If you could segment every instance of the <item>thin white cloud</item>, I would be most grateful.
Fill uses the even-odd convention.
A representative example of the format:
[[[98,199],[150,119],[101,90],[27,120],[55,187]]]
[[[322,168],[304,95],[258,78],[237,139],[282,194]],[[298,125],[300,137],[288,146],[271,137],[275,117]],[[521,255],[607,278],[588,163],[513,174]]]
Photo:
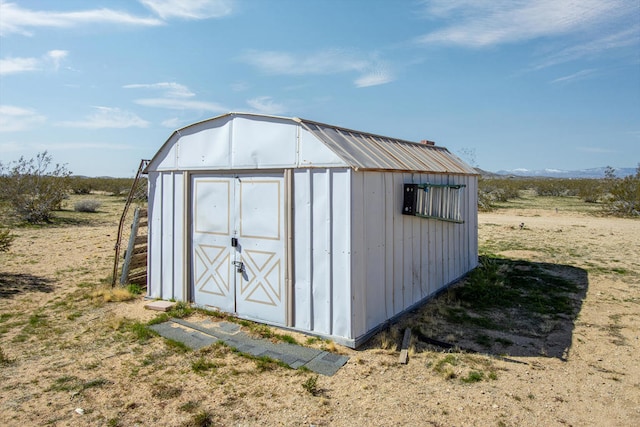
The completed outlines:
[[[25,35],[32,35],[31,30],[38,28],[71,28],[82,25],[101,24],[109,24],[139,26],[154,26],[163,25],[163,21],[156,18],[135,16],[128,13],[105,8],[79,11],[68,11],[62,12],[56,11],[32,10],[24,8],[15,3],[0,1],[0,36],[5,36],[14,33]]]
[[[77,121],[66,121],[58,123],[59,126],[77,128],[95,129],[108,128],[123,128],[138,127],[143,128],[148,127],[149,123],[138,116],[134,113],[117,108],[109,107],[97,106],[94,113],[90,115],[83,120]]]
[[[122,87],[129,89],[148,89],[160,91],[162,97],[144,98],[134,100],[135,104],[151,107],[178,110],[191,110],[213,112],[222,112],[228,110],[219,104],[211,102],[201,101],[190,99],[196,96],[187,86],[173,82],[160,82],[151,84],[129,84]]]
[[[391,82],[394,78],[388,67],[382,65],[381,61],[374,56],[373,58],[366,57],[360,54],[339,49],[329,49],[303,55],[295,55],[291,53],[279,51],[249,51],[240,57],[242,61],[268,74],[285,75],[327,75],[354,72],[360,74],[353,83],[358,87],[365,87]],[[375,73],[379,75],[374,78]]]
[[[191,0],[187,1],[181,0],[140,0],[141,3],[150,9],[159,16],[164,19],[174,18],[191,19],[195,20],[213,18],[218,18],[226,16],[233,12],[234,0]]]
[[[235,82],[230,85],[231,89],[235,92],[241,92],[245,91],[249,89],[249,85],[245,82]]]
[[[568,83],[584,79],[588,77],[593,75],[596,71],[595,69],[585,69],[569,75],[554,79],[551,83],[553,84],[564,83]]]
[[[350,71],[360,71],[368,67],[369,62],[350,53],[343,50],[331,49],[305,55],[296,56],[287,52],[273,51],[249,51],[241,57],[241,60],[268,73],[285,75],[332,74]]]
[[[4,58],[0,59],[0,75],[14,74],[33,71],[37,70],[39,65],[39,59],[35,58],[26,58]]]
[[[65,50],[51,50],[38,59],[33,57],[29,58],[25,57],[19,58],[6,58],[0,59],[0,75],[4,75],[35,71],[39,71],[49,67],[55,71],[58,70],[62,61],[67,57],[69,52]]]
[[[594,0],[569,1],[551,0],[506,0],[484,1],[458,0],[435,0],[426,3],[425,16],[449,19],[450,24],[441,29],[433,31],[419,38],[419,42],[427,44],[451,44],[477,48],[572,33],[593,33],[599,28],[606,27],[637,13],[637,0],[612,0],[608,1]]]
[[[268,96],[259,97],[247,100],[247,104],[253,109],[260,113],[267,114],[272,114],[276,115],[285,113],[288,109],[283,104],[275,102],[272,97]]]
[[[377,67],[377,68],[368,73],[363,75],[354,81],[357,87],[364,87],[375,86],[385,84],[390,82],[394,80],[394,77],[386,67]]]
[[[69,52],[65,50],[52,50],[48,52],[47,51],[46,58],[52,63],[54,70],[58,70],[62,61],[68,56]]]
[[[182,120],[176,117],[175,117],[164,120],[160,124],[164,127],[172,129],[176,129],[180,127],[183,122]]]
[[[196,95],[189,90],[187,86],[178,83],[172,82],[158,82],[160,83],[148,84],[130,84],[123,86],[123,88],[132,89],[143,89],[160,90],[164,96],[168,97],[177,98],[183,98],[192,97]]]
[[[138,99],[134,101],[136,104],[151,107],[178,110],[192,110],[214,112],[223,112],[228,110],[219,104],[205,101],[188,100],[173,98],[146,98],[144,99]]]
[[[66,142],[64,143],[38,143],[30,144],[30,146],[39,150],[51,149],[58,150],[68,150],[91,149],[127,150],[133,149],[133,146],[128,144],[106,143],[102,142]]]
[[[0,105],[0,132],[14,132],[28,130],[46,121],[46,117],[32,110],[14,106],[6,105]]]
[[[592,39],[561,49],[539,61],[534,69],[541,69],[559,64],[584,58],[592,58],[604,53],[611,52],[623,48],[639,44],[640,38],[640,24],[617,31],[612,34],[608,34]]]

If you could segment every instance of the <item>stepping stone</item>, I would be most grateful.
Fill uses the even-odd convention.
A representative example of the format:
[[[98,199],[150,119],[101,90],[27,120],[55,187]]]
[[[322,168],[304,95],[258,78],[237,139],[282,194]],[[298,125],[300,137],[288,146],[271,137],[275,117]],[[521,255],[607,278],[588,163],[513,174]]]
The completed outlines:
[[[144,306],[146,309],[165,312],[169,311],[172,308],[177,304],[174,302],[158,300],[159,301],[154,301],[149,303]]]

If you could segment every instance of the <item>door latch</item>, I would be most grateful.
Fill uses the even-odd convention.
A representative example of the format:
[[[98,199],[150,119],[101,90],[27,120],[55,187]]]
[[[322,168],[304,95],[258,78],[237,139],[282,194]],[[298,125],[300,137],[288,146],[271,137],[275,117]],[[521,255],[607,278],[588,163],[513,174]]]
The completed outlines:
[[[243,273],[244,271],[244,265],[242,261],[233,261],[233,264],[236,268],[236,272],[239,273]]]

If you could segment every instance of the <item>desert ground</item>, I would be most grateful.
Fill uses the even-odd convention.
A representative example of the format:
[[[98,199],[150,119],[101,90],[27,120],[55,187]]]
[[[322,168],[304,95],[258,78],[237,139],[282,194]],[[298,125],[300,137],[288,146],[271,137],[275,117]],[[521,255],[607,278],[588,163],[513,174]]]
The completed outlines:
[[[495,211],[479,214],[479,244],[482,256],[503,261],[513,271],[539,269],[572,283],[569,315],[542,314],[518,319],[519,310],[484,312],[452,322],[451,313],[473,313],[473,308],[458,301],[455,290],[466,285],[462,282],[386,329],[357,351],[281,330],[304,345],[316,346],[350,356],[350,361],[331,378],[291,369],[263,360],[253,360],[218,344],[195,352],[148,333],[145,324],[160,314],[144,309],[145,298],[110,293],[108,284],[122,199],[92,195],[103,203],[97,213],[73,213],[74,195],[54,225],[14,228],[15,240],[10,251],[0,255],[0,426],[196,426],[205,425],[238,426],[264,425],[309,426],[415,425],[434,426],[640,426],[640,220],[603,217],[596,208],[574,201],[531,197],[505,204]],[[398,364],[398,347],[405,327],[414,329],[408,365]],[[454,345],[449,349],[433,345],[425,337]],[[507,318],[512,326],[496,327]],[[191,317],[208,316],[197,311]]]

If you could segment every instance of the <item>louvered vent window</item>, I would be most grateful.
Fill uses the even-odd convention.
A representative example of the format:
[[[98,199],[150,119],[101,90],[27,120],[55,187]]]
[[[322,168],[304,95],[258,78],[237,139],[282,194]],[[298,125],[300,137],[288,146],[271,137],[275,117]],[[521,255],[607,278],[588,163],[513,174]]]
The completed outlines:
[[[403,214],[415,216],[423,218],[430,218],[459,223],[464,223],[460,210],[462,198],[462,193],[465,185],[461,184],[427,184],[404,184],[404,193]]]

